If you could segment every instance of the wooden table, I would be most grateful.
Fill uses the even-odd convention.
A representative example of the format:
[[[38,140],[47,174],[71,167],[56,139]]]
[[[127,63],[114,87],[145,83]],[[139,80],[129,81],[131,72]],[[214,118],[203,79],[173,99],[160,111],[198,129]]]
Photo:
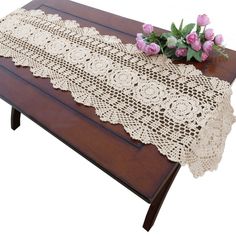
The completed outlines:
[[[138,141],[133,140],[124,130],[121,125],[113,125],[106,122],[101,122],[95,112],[94,108],[88,107],[74,102],[72,96],[67,92],[63,92],[59,90],[54,90],[48,79],[35,79],[28,68],[16,67],[11,60],[0,57],[0,97],[12,106],[11,121],[11,126],[13,130],[19,127],[21,113],[29,118],[83,156],[105,172],[150,204],[143,226],[147,231],[151,228],[168,191],[181,165],[170,161],[158,151],[156,147],[152,145],[145,145]],[[40,9],[48,13],[58,13],[64,19],[70,19],[77,20],[81,26],[94,26],[103,34],[116,35],[125,43],[135,43],[136,32],[140,32],[142,23],[131,20],[99,10],[72,2],[64,0],[35,0],[25,6],[26,9]],[[227,50],[230,60],[226,61],[213,56],[211,59],[204,63],[195,63],[196,67],[200,69],[207,75],[217,76],[222,79],[232,82],[236,75],[236,70],[234,66],[236,59],[236,53],[231,50]],[[164,30],[158,29],[160,32]]]

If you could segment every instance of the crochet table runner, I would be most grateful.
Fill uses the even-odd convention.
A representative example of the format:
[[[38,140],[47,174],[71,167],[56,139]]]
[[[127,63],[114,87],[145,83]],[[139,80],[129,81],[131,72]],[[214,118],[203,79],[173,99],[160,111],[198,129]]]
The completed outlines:
[[[70,92],[76,102],[95,108],[97,114],[102,121],[107,121],[113,124],[121,124],[131,137],[144,143],[155,145],[162,154],[166,155],[168,159],[178,162],[182,165],[187,164],[195,177],[202,175],[206,170],[215,170],[222,156],[226,137],[229,132],[234,121],[233,110],[230,104],[231,88],[229,83],[214,77],[206,77],[192,65],[175,65],[163,55],[148,57],[137,51],[133,44],[124,44],[115,36],[102,35],[93,27],[82,27],[75,21],[61,19],[58,15],[46,14],[40,10],[31,10],[19,9],[0,20],[0,56],[11,57],[15,65],[28,66],[34,75],[45,78],[49,78],[54,88]]]

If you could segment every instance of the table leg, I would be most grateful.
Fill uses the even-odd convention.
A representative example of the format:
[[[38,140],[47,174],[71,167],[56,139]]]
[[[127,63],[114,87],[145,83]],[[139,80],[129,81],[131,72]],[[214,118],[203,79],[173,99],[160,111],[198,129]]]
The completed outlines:
[[[169,178],[163,186],[155,198],[150,205],[144,221],[143,228],[148,231],[150,230],[154,223],[166,196],[170,187],[171,186],[173,181],[175,178],[176,174],[177,174],[180,167],[180,165],[179,164],[175,171],[171,174]]]
[[[13,107],[12,106],[11,115],[11,127],[14,131],[15,130],[20,126],[20,119],[21,113]]]

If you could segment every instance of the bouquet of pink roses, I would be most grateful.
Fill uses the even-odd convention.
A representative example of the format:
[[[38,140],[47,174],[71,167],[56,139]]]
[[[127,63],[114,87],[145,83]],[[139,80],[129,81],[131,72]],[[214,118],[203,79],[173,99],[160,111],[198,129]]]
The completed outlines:
[[[224,50],[224,48],[222,45],[223,40],[223,36],[219,34],[215,36],[213,29],[205,27],[210,23],[209,17],[205,14],[198,16],[197,20],[197,24],[191,23],[183,27],[183,19],[178,29],[174,23],[172,23],[171,28],[171,32],[161,34],[160,36],[155,32],[153,26],[149,24],[143,24],[143,33],[137,33],[136,44],[137,48],[142,51],[147,55],[155,55],[159,53],[163,53],[168,57],[175,59],[178,58],[182,58],[186,57],[187,62],[193,58],[200,62],[205,61],[213,50],[226,57],[228,57]]]

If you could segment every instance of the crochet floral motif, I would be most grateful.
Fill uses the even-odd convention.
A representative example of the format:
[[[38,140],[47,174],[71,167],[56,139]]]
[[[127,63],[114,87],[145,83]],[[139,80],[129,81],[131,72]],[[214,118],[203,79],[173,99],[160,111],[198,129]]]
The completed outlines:
[[[147,144],[153,144],[170,160],[178,162],[183,165],[188,164],[194,176],[201,176],[205,171],[215,169],[220,161],[223,151],[225,140],[234,121],[233,110],[230,104],[231,87],[229,83],[214,77],[206,77],[192,65],[175,65],[163,55],[156,57],[148,57],[137,51],[136,47],[131,44],[124,44],[116,36],[101,35],[94,27],[81,27],[76,21],[62,20],[59,15],[46,14],[40,10],[28,10],[20,9],[0,20],[0,56],[11,57],[16,65],[28,66],[35,76],[49,78],[54,88],[71,92],[74,100],[87,106],[93,106],[101,120],[116,124],[121,124],[131,137]]]

